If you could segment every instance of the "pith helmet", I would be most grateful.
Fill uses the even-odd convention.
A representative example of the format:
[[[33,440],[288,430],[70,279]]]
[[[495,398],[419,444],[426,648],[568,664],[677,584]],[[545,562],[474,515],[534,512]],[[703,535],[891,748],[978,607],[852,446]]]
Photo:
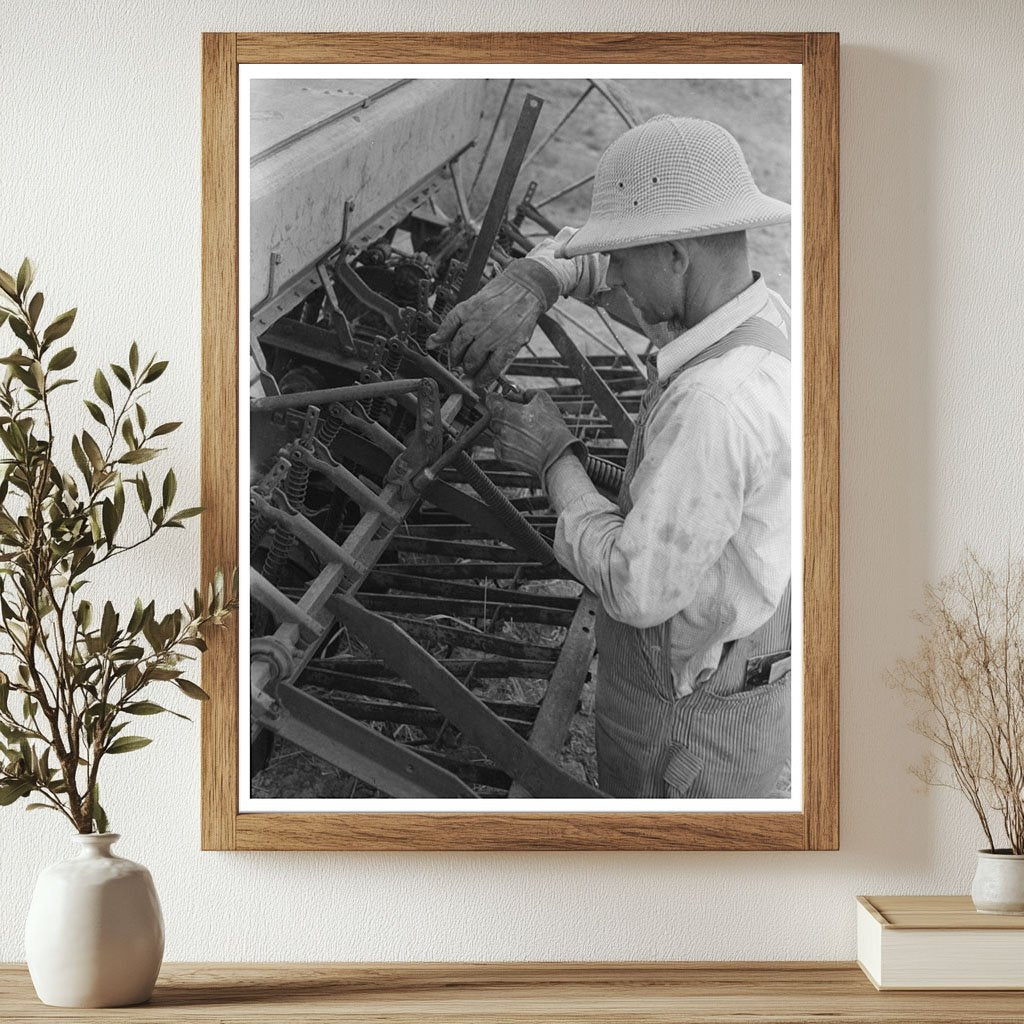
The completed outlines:
[[[597,166],[589,219],[558,253],[565,257],[650,244],[663,241],[743,230],[786,222],[790,216],[790,205],[763,194],[756,185],[737,141],[723,127],[705,120],[659,115],[621,135],[603,154]]]

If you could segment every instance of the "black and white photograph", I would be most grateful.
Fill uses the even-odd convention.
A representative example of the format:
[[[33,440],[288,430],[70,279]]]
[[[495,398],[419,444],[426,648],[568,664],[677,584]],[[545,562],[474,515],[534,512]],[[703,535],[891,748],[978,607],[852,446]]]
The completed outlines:
[[[239,480],[241,586],[239,810],[800,810],[802,797],[802,350],[800,69],[788,65],[455,67],[249,65],[239,82],[240,449],[250,460]]]

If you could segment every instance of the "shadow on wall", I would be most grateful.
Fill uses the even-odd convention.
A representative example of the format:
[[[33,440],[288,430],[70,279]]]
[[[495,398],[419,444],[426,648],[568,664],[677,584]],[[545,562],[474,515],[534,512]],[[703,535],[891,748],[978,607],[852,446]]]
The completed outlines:
[[[931,574],[933,533],[929,510],[934,454],[929,443],[933,419],[934,271],[937,258],[932,240],[934,121],[934,72],[886,51],[849,45],[842,50],[841,295],[842,725],[842,848],[845,855],[864,859],[868,865],[926,871],[937,825],[928,821],[929,803],[905,768],[919,757],[922,741],[908,730],[909,711],[887,680],[896,658],[910,653],[916,632],[910,613],[920,605],[922,586]]]

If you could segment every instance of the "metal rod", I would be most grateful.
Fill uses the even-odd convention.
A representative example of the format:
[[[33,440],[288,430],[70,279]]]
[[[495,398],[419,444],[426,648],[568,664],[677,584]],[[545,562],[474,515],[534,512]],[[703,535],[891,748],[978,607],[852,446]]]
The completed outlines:
[[[288,597],[269,582],[257,570],[250,569],[250,586],[252,597],[265,608],[280,622],[289,622],[295,624],[316,637],[323,628],[323,624],[308,614],[291,601]]]
[[[399,379],[394,380],[271,396],[250,400],[250,410],[254,412],[266,413],[314,404],[319,405],[336,402],[359,401],[381,395],[385,396],[413,392],[420,386],[420,379]]]
[[[532,135],[543,101],[532,93],[527,95],[480,228],[469,257],[457,301],[461,302],[473,295],[480,287],[483,272],[502,223],[505,219],[511,193],[520,170],[527,146]]]

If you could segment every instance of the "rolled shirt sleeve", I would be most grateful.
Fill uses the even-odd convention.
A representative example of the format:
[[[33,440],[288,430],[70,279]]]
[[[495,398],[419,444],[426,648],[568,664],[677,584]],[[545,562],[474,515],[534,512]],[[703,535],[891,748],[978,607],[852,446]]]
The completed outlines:
[[[667,621],[690,604],[704,575],[714,566],[741,523],[746,493],[757,486],[765,461],[754,440],[725,403],[699,387],[678,386],[678,381],[660,399],[645,430],[645,453],[630,484],[631,510],[624,516],[617,505],[594,492],[582,494],[565,507],[556,525],[555,552],[560,561],[598,596],[610,617],[641,629]]]

